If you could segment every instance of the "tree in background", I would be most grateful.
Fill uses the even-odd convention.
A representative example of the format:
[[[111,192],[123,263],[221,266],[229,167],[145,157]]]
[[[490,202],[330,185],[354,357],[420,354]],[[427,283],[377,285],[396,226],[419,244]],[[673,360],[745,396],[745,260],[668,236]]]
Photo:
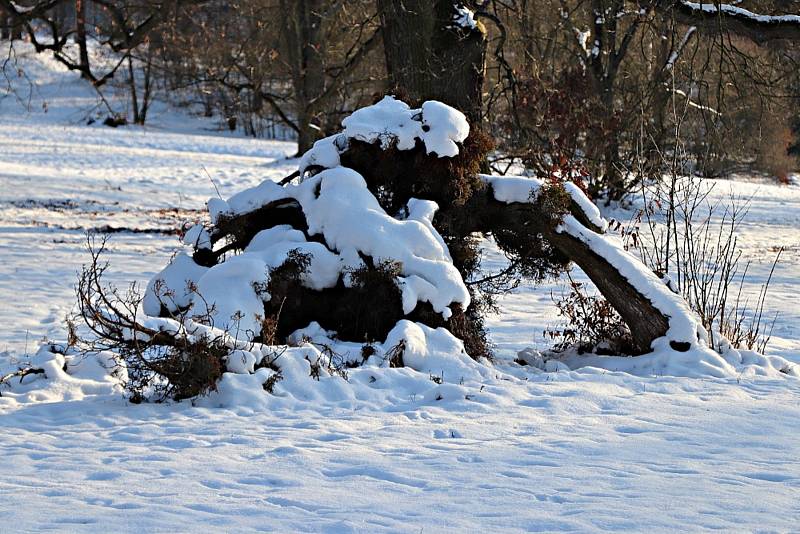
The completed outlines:
[[[787,125],[787,103],[796,102],[800,93],[782,81],[797,71],[798,18],[783,19],[778,2],[762,2],[753,6],[773,16],[742,15],[722,5],[717,12],[711,3],[702,11],[685,2],[602,0],[583,2],[569,0],[490,2],[492,20],[500,22],[491,26],[495,65],[489,69],[488,115],[496,137],[503,140],[505,157],[517,156],[541,174],[577,167],[582,170],[592,194],[618,200],[644,177],[658,177],[668,152],[674,149],[677,129],[685,140],[698,172],[709,176],[734,170],[734,162],[752,161],[758,149],[751,134],[773,124],[776,112]],[[760,110],[773,108],[770,121]]]
[[[482,102],[487,41],[485,28],[462,3],[449,0],[377,0],[384,37],[384,49],[389,87],[406,95],[414,101],[438,100],[463,111],[472,122],[479,122],[482,114]]]
[[[781,155],[783,170],[794,163],[776,146],[797,143],[791,126],[800,93],[797,79],[800,35],[796,4],[779,0],[747,0],[734,5],[717,2],[699,4],[680,0],[403,0],[233,0],[172,0],[168,1],[52,0],[29,1],[24,8],[10,0],[0,0],[6,28],[22,28],[38,52],[48,52],[100,89],[118,74],[126,78],[131,97],[132,122],[143,123],[154,91],[185,103],[199,103],[207,115],[218,116],[225,127],[242,129],[250,135],[275,135],[283,129],[297,139],[300,153],[337,126],[341,117],[391,90],[412,100],[437,99],[459,108],[499,141],[500,153],[492,156],[495,167],[501,170],[511,163],[521,163],[540,174],[582,176],[591,195],[618,201],[643,180],[659,176],[680,145],[689,171],[715,177],[752,166],[777,174],[786,174],[768,163]],[[119,61],[92,66],[89,45],[108,51]]]

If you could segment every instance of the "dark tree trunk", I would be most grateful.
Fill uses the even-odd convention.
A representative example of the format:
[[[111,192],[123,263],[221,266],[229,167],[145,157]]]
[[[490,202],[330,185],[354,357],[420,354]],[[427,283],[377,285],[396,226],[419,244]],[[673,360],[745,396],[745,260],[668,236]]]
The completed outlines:
[[[2,10],[0,10],[0,39],[13,41],[22,39],[22,23],[19,21],[15,21],[14,17]]]
[[[86,24],[86,0],[75,0],[76,35],[76,39],[79,49],[79,65],[81,72],[81,76],[85,79],[90,80],[92,79],[88,54]]]
[[[455,3],[451,0],[378,0],[377,4],[383,28],[386,63],[392,89],[397,90],[413,101],[439,100],[464,112],[472,124],[479,124],[481,116],[481,100],[485,69],[485,58],[487,43],[486,32],[480,23],[471,28],[460,26],[454,21],[457,15]]]
[[[609,78],[604,85],[602,99],[605,116],[604,119],[607,126],[604,133],[608,136],[604,148],[603,161],[604,177],[603,182],[607,189],[607,202],[620,200],[627,194],[628,190],[625,181],[625,172],[620,167],[621,163],[620,152],[620,137],[623,131],[617,125],[617,120],[614,103],[615,92],[613,78]]]
[[[313,144],[319,137],[319,130],[313,127],[313,122],[314,116],[308,108],[308,104],[304,104],[298,99],[298,115],[297,119],[298,129],[298,151],[297,155],[300,156],[311,148]]]
[[[322,0],[284,0],[281,5],[287,17],[284,27],[283,38],[291,66],[296,108],[296,123],[298,130],[298,155],[308,150],[319,137],[320,130],[316,116],[319,99],[325,91],[324,67],[322,59],[323,55],[322,20],[323,4]]]
[[[640,353],[650,352],[652,341],[665,335],[669,327],[668,318],[662,313],[605,259],[594,252],[582,241],[568,234],[550,231],[545,234],[548,240],[552,244],[563,254],[579,266],[584,273],[589,277],[601,293],[623,319],[630,329],[635,350]]]

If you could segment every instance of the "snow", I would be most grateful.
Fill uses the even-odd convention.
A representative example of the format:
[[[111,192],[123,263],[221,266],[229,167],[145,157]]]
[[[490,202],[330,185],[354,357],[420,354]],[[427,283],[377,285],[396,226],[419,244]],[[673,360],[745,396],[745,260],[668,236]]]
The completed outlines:
[[[464,115],[453,108],[437,101],[427,101],[422,104],[422,132],[420,136],[425,145],[428,154],[434,153],[441,157],[452,157],[457,155],[459,151],[457,143],[463,142],[469,134],[469,125]]]
[[[535,201],[538,192],[544,184],[542,180],[534,177],[514,176],[497,176],[481,174],[480,176],[483,181],[491,186],[493,195],[496,200],[507,203],[513,203],[517,202],[524,203]]]
[[[678,46],[674,50],[670,55],[665,65],[664,70],[671,71],[680,55],[691,38],[698,28],[695,26],[690,26],[687,30]]]
[[[260,257],[269,268],[277,268],[285,261],[291,251],[295,251],[309,258],[309,264],[301,279],[306,287],[316,290],[321,290],[335,286],[341,273],[342,265],[340,257],[333,253],[320,243],[306,241],[302,233],[287,226],[278,226],[258,233],[245,250],[245,255]]]
[[[722,13],[751,19],[758,22],[763,23],[777,24],[782,23],[800,23],[800,15],[795,14],[779,15],[765,15],[757,14],[746,9],[728,4],[717,4],[710,2],[693,2],[681,1],[683,5],[693,10],[700,11],[707,13]]]
[[[475,380],[479,381],[483,378],[486,371],[469,357],[464,350],[462,342],[456,338],[447,330],[443,328],[433,329],[425,325],[403,320],[388,334],[383,350],[386,351],[394,347],[402,340],[404,343],[403,360],[404,365],[424,374],[438,376],[443,383],[447,381],[462,384],[467,380]],[[467,389],[463,392],[459,391],[460,397],[464,399]],[[439,388],[435,388],[429,395],[439,393]]]
[[[211,249],[211,238],[207,230],[200,224],[194,224],[186,231],[182,240],[183,244],[191,246],[197,249]]]
[[[452,157],[458,154],[458,143],[464,142],[469,133],[469,126],[464,115],[455,109],[436,101],[425,101],[420,109],[413,109],[403,102],[391,96],[386,96],[376,104],[359,109],[342,121],[344,137],[370,143],[379,142],[384,149],[394,145],[400,150],[409,150],[415,147],[417,140],[422,140],[428,154],[434,153],[440,157]],[[311,152],[300,161],[302,170],[312,161],[325,167],[332,167],[333,161],[338,166],[338,158],[334,158],[332,147],[343,146],[341,142],[335,143],[335,138],[329,138],[316,142]]]
[[[491,187],[494,198],[499,201],[506,203],[528,203],[536,201],[539,190],[544,186],[544,181],[535,177],[505,175],[500,176],[480,174],[480,178]],[[602,217],[598,208],[575,183],[566,181],[562,183],[564,188],[590,222],[604,232],[608,227],[608,222]]]
[[[399,150],[409,150],[415,147],[416,141],[422,135],[421,121],[413,118],[420,110],[412,110],[408,105],[392,96],[386,96],[376,104],[357,110],[349,116],[342,120],[343,134],[346,138],[353,139],[369,143],[380,142],[382,148],[386,149],[394,143]]]
[[[459,303],[466,307],[469,303],[469,294],[460,275],[453,265],[448,252],[441,238],[430,225],[414,219],[398,220],[386,214],[376,199],[369,191],[363,178],[355,171],[341,167],[326,170],[300,185],[297,197],[307,218],[310,233],[323,235],[327,244],[339,252],[345,262],[357,260],[360,253],[370,256],[378,263],[387,260],[399,262],[405,283],[403,287],[404,313],[410,313],[418,301],[430,302],[435,311],[449,317],[451,304]],[[314,186],[318,183],[320,187],[319,196],[313,196]],[[351,263],[348,267],[357,267]]]
[[[767,356],[728,350],[719,362],[688,353],[599,361],[546,361],[529,349],[527,367],[510,362],[524,346],[545,347],[535,335],[558,321],[550,299],[560,284],[526,287],[500,300],[502,313],[487,320],[499,356],[495,368],[467,358],[451,335],[412,323],[401,323],[378,348],[370,364],[342,377],[323,372],[319,382],[309,376],[310,363],[326,357],[314,343],[332,343],[348,359],[360,359],[361,344],[340,342],[310,326],[311,339],[276,355],[254,346],[229,355],[226,373],[213,394],[193,402],[132,405],[124,401],[118,378],[122,372],[107,353],[85,356],[57,354],[59,347],[36,351],[40,338],[66,339],[62,318],[73,305],[75,272],[87,259],[83,229],[104,226],[165,231],[158,233],[117,232],[108,243],[111,282],[145,281],[169,260],[180,241],[167,231],[203,217],[204,200],[217,194],[201,163],[226,198],[267,178],[278,180],[295,170],[292,144],[217,135],[206,131],[209,125],[156,106],[153,125],[114,130],[82,123],[93,97],[76,76],[44,60],[29,72],[40,82],[30,113],[20,112],[14,100],[0,98],[0,299],[0,375],[29,362],[46,371],[0,387],[2,500],[0,517],[16,531],[242,531],[267,529],[283,532],[557,531],[794,530],[798,522],[800,380],[780,371],[781,357],[800,363],[800,313],[795,302],[800,271],[800,187],[751,180],[719,181],[711,199],[723,199],[728,188],[752,200],[739,240],[752,264],[745,294],[755,295],[770,269],[764,260],[777,245],[787,248],[776,270],[766,313],[780,312]],[[275,358],[284,376],[269,396],[262,386],[275,372],[264,367],[246,375],[259,358]],[[284,227],[282,235],[257,236],[248,255],[280,243],[303,243]],[[388,368],[381,358],[403,338],[409,368]],[[409,204],[410,220],[429,225],[435,206],[422,201]],[[503,265],[499,251],[487,241],[484,268],[495,271]],[[631,213],[622,209],[603,215],[625,221]],[[46,96],[49,113],[39,104]]]
[[[226,356],[226,368],[228,372],[241,375],[246,374],[251,374],[255,373],[255,365],[257,362],[257,357],[252,352],[239,349],[236,349]]]
[[[153,316],[159,315],[162,305],[172,312],[190,305],[193,295],[192,286],[196,285],[198,280],[205,274],[208,268],[197,265],[191,257],[184,251],[180,251],[166,267],[148,282],[143,299],[143,309],[146,314]]]
[[[259,317],[263,319],[264,313],[264,301],[269,295],[258,295],[257,284],[263,284],[268,276],[266,263],[249,253],[234,257],[209,269],[197,282],[197,289],[191,301],[191,316],[199,318],[210,316],[210,326],[231,332],[238,339],[246,338],[251,339],[262,332]]]
[[[265,180],[257,186],[252,188],[246,189],[234,195],[227,200],[212,198],[207,203],[212,222],[217,223],[221,214],[230,215],[235,215],[247,213],[258,209],[272,202],[290,197],[285,189],[271,180]]]
[[[474,13],[465,6],[456,6],[456,13],[453,18],[454,23],[459,27],[471,30],[477,29],[477,23],[474,18]]]
[[[563,186],[572,199],[591,223],[595,226],[599,228],[601,232],[605,232],[608,228],[608,222],[602,217],[598,208],[586,195],[581,188],[572,182],[564,182]]]
[[[241,408],[270,397],[245,398],[243,383],[264,381],[272,372],[262,368],[259,375],[226,375],[214,400],[230,408],[181,404],[129,406],[115,395],[88,394],[81,400],[61,400],[51,392],[47,402],[34,401],[4,414],[3,453],[4,518],[19,531],[57,530],[182,531],[203,529],[304,531],[325,532],[467,531],[477,528],[492,531],[665,531],[677,528],[793,531],[800,511],[795,496],[800,477],[795,431],[799,414],[797,387],[765,378],[734,381],[656,378],[645,381],[622,373],[557,373],[512,386],[507,404],[450,403],[417,397],[404,399],[391,409],[377,409],[370,402],[343,397],[336,403],[277,401],[253,411]],[[9,397],[2,398],[3,409],[8,410]]]
[[[340,159],[339,155],[347,148],[348,138],[345,134],[340,133],[321,139],[315,142],[311,149],[301,156],[298,169],[303,175],[309,167],[316,166],[324,168],[332,168],[340,165]]]

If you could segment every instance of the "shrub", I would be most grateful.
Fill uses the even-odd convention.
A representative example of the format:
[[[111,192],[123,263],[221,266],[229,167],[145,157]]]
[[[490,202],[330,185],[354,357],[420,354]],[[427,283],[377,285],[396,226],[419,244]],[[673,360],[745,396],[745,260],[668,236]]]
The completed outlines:
[[[545,330],[544,335],[558,341],[553,349],[559,352],[574,347],[579,353],[592,352],[600,354],[634,354],[630,331],[620,316],[613,308],[608,301],[601,297],[587,294],[582,283],[576,281],[568,273],[569,292],[555,302],[560,314],[566,321],[562,330],[551,329]]]
[[[136,318],[142,299],[134,283],[125,293],[107,284],[102,280],[109,264],[100,262],[105,248],[105,237],[98,243],[91,235],[87,241],[91,262],[82,269],[76,289],[78,300],[78,314],[93,335],[92,339],[80,338],[74,326],[70,327],[70,343],[85,352],[112,351],[127,369],[128,379],[125,386],[131,401],[137,403],[146,400],[162,401],[167,399],[180,400],[201,395],[213,390],[225,369],[224,358],[232,348],[226,343],[226,332],[213,337],[208,334],[193,335],[181,328],[175,331],[155,330],[139,323]],[[186,312],[180,312],[176,323],[183,325]],[[68,322],[74,325],[74,318]]]

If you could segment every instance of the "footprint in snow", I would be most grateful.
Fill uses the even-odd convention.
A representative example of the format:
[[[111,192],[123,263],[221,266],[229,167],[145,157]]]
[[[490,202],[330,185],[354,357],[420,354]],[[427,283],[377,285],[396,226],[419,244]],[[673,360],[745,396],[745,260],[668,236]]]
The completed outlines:
[[[101,471],[88,474],[85,480],[100,481],[104,481],[117,479],[121,476],[121,472],[111,471]]]
[[[766,481],[771,482],[783,482],[794,479],[794,477],[785,474],[768,472],[757,472],[755,473],[742,473],[742,477],[743,476],[750,479]]]
[[[323,441],[328,442],[341,440],[347,438],[348,436],[347,434],[335,433],[327,433],[329,434],[324,434],[317,437],[317,441]]]

